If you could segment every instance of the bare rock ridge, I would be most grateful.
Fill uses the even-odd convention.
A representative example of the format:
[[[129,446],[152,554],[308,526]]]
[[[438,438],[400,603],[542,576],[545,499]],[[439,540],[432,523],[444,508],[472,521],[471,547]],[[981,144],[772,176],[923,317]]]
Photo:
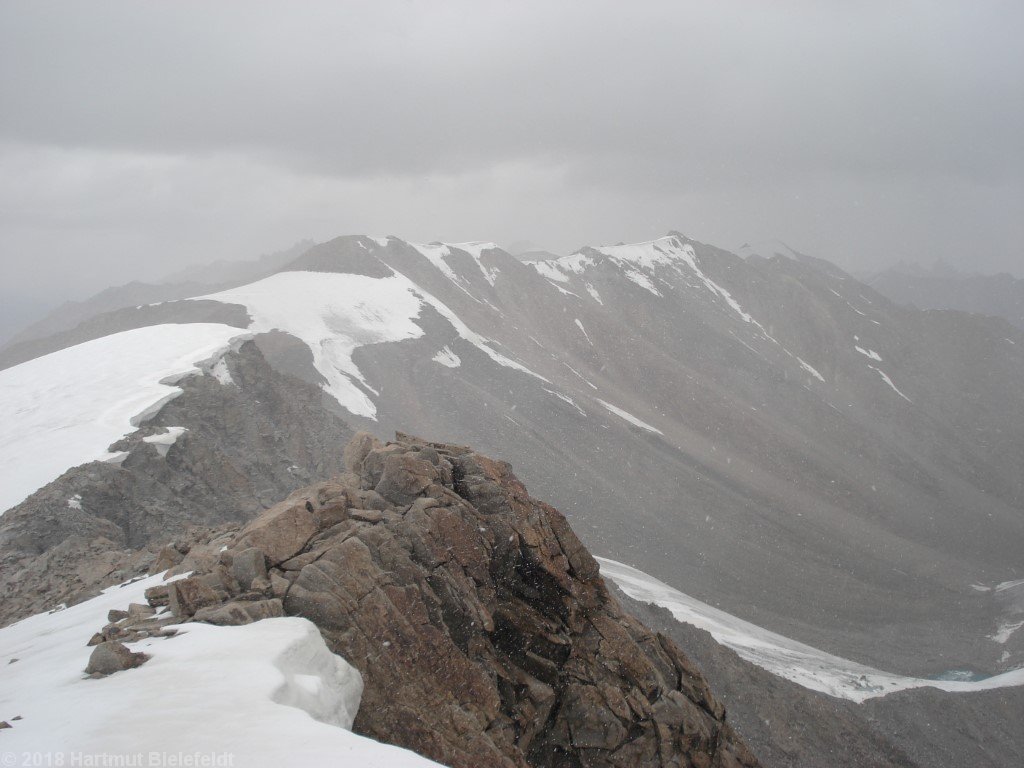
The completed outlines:
[[[347,424],[324,407],[324,393],[317,387],[272,369],[254,342],[247,342],[223,360],[231,380],[227,384],[210,375],[193,375],[179,382],[183,394],[168,403],[138,431],[111,445],[111,450],[124,452],[120,463],[94,461],[72,468],[0,517],[0,625],[63,603],[73,604],[96,594],[98,590],[150,569],[155,573],[174,564],[173,560],[155,568],[154,557],[170,539],[186,551],[191,543],[209,535],[206,529],[245,523],[301,485],[332,476],[342,462],[342,449],[353,433]],[[179,426],[185,430],[164,454],[145,437]]]
[[[407,748],[456,768],[483,766],[757,766],[758,762],[726,722],[725,711],[696,667],[668,637],[653,633],[625,612],[607,590],[596,563],[557,510],[530,497],[507,463],[490,459],[464,447],[427,442],[401,434],[385,446],[367,433],[357,433],[344,452],[345,474],[298,491],[242,528],[222,551],[222,539],[193,548],[177,568],[193,574],[147,594],[153,606],[168,604],[176,619],[235,625],[278,615],[302,616],[316,623],[329,647],[360,669],[366,685],[355,729],[362,734]]]

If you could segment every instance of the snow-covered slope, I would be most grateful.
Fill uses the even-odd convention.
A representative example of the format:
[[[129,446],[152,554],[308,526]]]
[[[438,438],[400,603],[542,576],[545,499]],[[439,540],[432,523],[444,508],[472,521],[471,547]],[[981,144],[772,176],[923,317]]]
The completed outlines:
[[[568,257],[525,263],[486,243],[410,244],[397,238],[341,237],[311,249],[277,275],[205,298],[213,307],[237,307],[271,364],[322,389],[346,410],[345,421],[387,438],[396,429],[468,444],[509,460],[530,487],[567,514],[587,544],[600,553],[635,563],[659,578],[762,626],[878,667],[925,675],[940,671],[910,652],[914,642],[930,646],[928,660],[996,672],[1016,662],[1017,647],[977,640],[998,632],[1004,617],[989,595],[969,587],[1019,578],[1024,457],[1024,339],[981,318],[903,311],[838,269],[814,259],[741,257],[674,233],[649,242],[584,248]],[[170,455],[197,438],[193,424]],[[78,489],[59,495],[63,509]]]
[[[216,324],[197,323],[180,325],[158,325],[123,332],[65,349],[0,372],[0,515],[72,466],[109,457],[107,447],[128,432],[134,431],[145,417],[181,391],[173,383],[176,378],[198,370],[201,363],[219,357],[241,333],[238,328]]]
[[[153,657],[141,667],[95,680],[82,674],[92,649],[85,645],[92,633],[105,624],[109,609],[124,609],[132,602],[144,602],[144,589],[162,582],[160,575],[109,589],[96,598],[70,608],[34,616],[0,630],[0,718],[13,726],[2,733],[2,754],[43,753],[70,766],[74,754],[110,756],[201,754],[226,760],[217,764],[252,767],[352,765],[362,768],[424,768],[438,764],[409,752],[349,732],[359,705],[363,683],[357,670],[327,649],[315,625],[301,618],[277,618],[233,628],[194,623],[180,626],[177,636],[137,642],[130,647]]]
[[[734,650],[743,658],[772,673],[815,691],[858,702],[911,688],[932,687],[951,692],[963,693],[1024,685],[1024,668],[973,681],[927,679],[891,674],[833,655],[752,624],[693,598],[639,570],[610,559],[598,558],[603,576],[612,580],[630,597],[638,601],[652,603],[669,610],[676,619],[708,631],[718,642]]]
[[[326,380],[325,389],[343,406],[355,415],[373,419],[377,409],[371,396],[380,394],[365,378],[351,358],[358,347],[421,337],[423,328],[415,322],[424,306],[430,306],[451,323],[461,337],[482,351],[498,364],[528,372],[526,368],[495,351],[484,338],[470,330],[447,306],[401,274],[378,278],[358,274],[301,272],[283,272],[247,286],[199,298],[244,305],[254,318],[250,331],[256,333],[277,330],[289,333],[305,342],[312,352],[315,367]],[[448,246],[437,244],[447,253]]]

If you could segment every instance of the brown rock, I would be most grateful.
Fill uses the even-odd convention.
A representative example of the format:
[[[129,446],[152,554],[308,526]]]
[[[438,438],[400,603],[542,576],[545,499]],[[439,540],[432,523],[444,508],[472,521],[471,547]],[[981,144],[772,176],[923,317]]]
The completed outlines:
[[[120,642],[109,641],[97,645],[92,652],[87,666],[85,670],[87,674],[103,676],[140,666],[149,658],[146,654],[133,652]]]
[[[131,603],[128,608],[126,618],[134,621],[135,620],[147,618],[153,616],[155,613],[155,609],[147,604]]]
[[[227,626],[248,624],[263,619],[285,616],[281,600],[277,598],[258,601],[236,601],[200,609],[193,618],[194,621]]]
[[[194,576],[168,583],[169,605],[171,613],[179,619],[185,619],[192,616],[195,612],[201,608],[219,603],[221,599],[217,592],[211,587],[199,576]]]
[[[356,433],[346,446],[343,453],[343,463],[346,470],[357,475],[361,472],[364,459],[373,450],[381,447],[380,441],[365,430]]]
[[[169,590],[167,585],[157,585],[146,590],[144,594],[149,605],[154,608],[163,607],[169,605]]]
[[[256,548],[262,551],[270,563],[275,565],[299,553],[318,530],[317,520],[305,501],[287,501],[266,511],[242,530],[235,544],[235,549]]]
[[[255,547],[249,547],[232,553],[231,573],[243,591],[249,589],[254,579],[267,577],[266,557],[262,551]]]
[[[420,460],[415,453],[391,454],[384,459],[381,477],[375,489],[384,499],[397,505],[410,504],[439,479],[436,467],[428,461]]]
[[[197,577],[198,586],[171,587],[174,605],[216,599],[194,609],[194,620],[236,625],[286,613],[314,621],[329,647],[361,669],[366,687],[354,729],[361,734],[411,749],[452,768],[703,766],[710,768],[753,768],[758,763],[726,723],[724,711],[693,664],[668,638],[657,636],[625,613],[608,593],[595,562],[558,511],[532,498],[507,465],[460,447],[403,438],[384,447],[364,433],[345,451],[349,476],[299,492],[246,527],[231,550],[230,571],[241,587],[251,588],[238,600],[217,592],[216,569]],[[252,546],[267,553],[269,584],[241,563]],[[324,525],[330,505],[344,505],[346,518]]]
[[[161,549],[156,558],[151,569],[153,573],[161,573],[181,563],[184,558],[184,553],[173,545],[167,545]]]
[[[274,596],[283,599],[286,595],[292,583],[277,573],[271,573],[270,578],[271,588]]]
[[[350,514],[351,519],[358,521],[372,523],[380,523],[384,518],[383,511],[371,509],[366,510],[352,510]]]

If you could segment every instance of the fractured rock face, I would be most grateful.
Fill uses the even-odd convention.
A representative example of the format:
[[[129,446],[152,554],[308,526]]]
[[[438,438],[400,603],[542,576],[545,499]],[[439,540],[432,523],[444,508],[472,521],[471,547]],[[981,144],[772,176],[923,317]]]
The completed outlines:
[[[180,606],[196,621],[242,622],[279,614],[304,616],[317,624],[329,647],[360,669],[366,685],[354,730],[379,740],[399,745],[456,768],[488,766],[754,766],[758,763],[725,721],[725,712],[698,671],[668,637],[654,634],[624,612],[607,591],[596,563],[557,510],[530,497],[509,466],[456,446],[429,443],[405,435],[385,446],[359,434],[345,452],[346,475],[298,492],[251,523],[222,554],[220,565],[169,586],[171,607]],[[265,579],[258,572],[260,562],[270,566]]]

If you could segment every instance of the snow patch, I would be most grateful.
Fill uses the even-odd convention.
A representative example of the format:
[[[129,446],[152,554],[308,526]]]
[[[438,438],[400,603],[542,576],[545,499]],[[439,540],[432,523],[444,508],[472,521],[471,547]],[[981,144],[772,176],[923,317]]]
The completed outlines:
[[[84,644],[90,635],[105,624],[108,610],[145,602],[144,589],[164,583],[159,575],[105,590],[99,597],[61,611],[36,615],[0,630],[3,684],[0,688],[0,718],[15,726],[4,731],[4,750],[24,754],[45,747],[68,759],[73,753],[118,756],[152,752],[181,753],[181,733],[188,734],[188,753],[233,754],[235,765],[257,766],[349,764],[375,768],[424,768],[438,765],[407,751],[355,735],[349,731],[361,700],[362,680],[357,670],[327,648],[314,624],[296,617],[270,619],[239,627],[220,627],[198,623],[180,626],[178,635],[169,639],[148,639],[130,646],[152,656],[142,667],[95,680],[82,675],[92,649]]]
[[[481,260],[483,251],[499,248],[496,244],[487,242],[444,243],[438,242],[426,244],[409,244],[427,258],[454,283],[459,287],[466,291],[464,284],[466,281],[453,270],[446,260],[453,248],[469,254],[485,279],[490,285],[494,285],[498,274],[496,269],[485,267]]]
[[[708,631],[717,642],[733,650],[744,659],[772,673],[812,690],[857,702],[912,688],[931,687],[950,692],[969,692],[1024,685],[1024,668],[976,681],[935,680],[902,676],[882,671],[833,655],[744,621],[687,595],[643,572],[613,560],[597,558],[603,576],[611,579],[633,599],[658,605],[670,611],[676,619]]]
[[[855,350],[865,356],[873,360],[878,362],[882,362],[882,359],[878,353],[871,349],[865,349],[859,346],[854,345]]]
[[[1024,579],[1018,579],[1020,580],[1006,581],[995,586],[994,591],[998,593],[1006,590],[1015,588],[1024,585]]]
[[[67,500],[67,506],[72,509],[79,510],[83,510],[82,502],[82,498],[81,494],[76,494]]]
[[[596,390],[599,389],[572,367],[567,364],[563,362],[563,366],[564,365],[574,374],[585,383],[593,389]]]
[[[1010,639],[1011,635],[1024,625],[1024,621],[1016,622],[1002,622],[999,626],[996,632],[987,637],[997,643],[1004,644]]]
[[[494,287],[498,273],[498,269],[486,267],[481,260],[484,251],[498,249],[498,246],[492,242],[471,241],[470,242],[446,244],[450,247],[469,253],[487,282]]]
[[[311,348],[316,368],[326,380],[325,389],[353,414],[376,419],[376,407],[366,391],[374,392],[351,357],[357,348],[371,344],[393,342],[422,337],[423,329],[413,321],[419,317],[423,305],[429,305],[451,323],[461,337],[478,348],[500,365],[522,371],[544,381],[548,380],[490,348],[491,341],[470,330],[447,306],[399,273],[383,278],[340,273],[283,272],[246,286],[199,298],[245,305],[253,319],[252,332],[282,330],[299,338]]]
[[[625,270],[625,277],[645,290],[656,296],[662,296],[653,283],[647,276],[635,270]]]
[[[581,321],[577,318],[574,322],[583,334],[587,341],[591,346],[594,346],[592,341],[586,331]]]
[[[599,304],[603,305],[603,301],[600,295],[593,285],[589,283],[585,283],[585,288],[591,297]]]
[[[160,456],[166,457],[171,446],[175,444],[179,437],[187,431],[187,428],[181,427],[168,427],[165,433],[148,436],[143,438],[143,442],[154,445]]]
[[[225,386],[235,384],[227,365],[226,359],[222,357],[214,363],[210,370],[210,374],[221,384]]]
[[[825,381],[824,377],[812,366],[801,358],[798,357],[796,358],[803,369],[812,375],[820,381],[824,383]]]
[[[580,415],[585,417],[586,415],[585,411],[577,405],[573,399],[561,393],[550,389],[544,388],[545,391],[573,407]]]
[[[448,346],[444,346],[432,359],[432,360],[448,368],[458,368],[461,364],[461,360]]]
[[[645,430],[660,435],[664,435],[661,431],[631,414],[601,399],[595,398],[601,405],[614,414],[625,420],[633,425]]]
[[[377,409],[366,392],[372,390],[351,358],[356,348],[369,344],[399,341],[422,336],[423,330],[412,321],[419,315],[422,302],[413,292],[409,279],[399,275],[381,278],[339,273],[283,272],[248,285],[199,298],[244,305],[253,319],[250,330],[256,333],[281,330],[299,338],[310,347],[316,368],[326,380],[325,389],[343,406],[356,415],[375,418]]]
[[[168,382],[180,380],[182,374],[199,373],[201,363],[227,348],[231,340],[245,332],[223,324],[191,323],[156,325],[118,333],[70,347],[0,371],[0,422],[5,426],[0,437],[0,513],[23,501],[26,497],[71,467],[90,461],[114,459],[106,448],[128,433],[170,398],[181,394],[181,389]]]
[[[886,384],[901,397],[909,403],[913,402],[910,398],[897,388],[888,375],[881,370],[873,366],[869,365],[868,367],[877,372]]]

